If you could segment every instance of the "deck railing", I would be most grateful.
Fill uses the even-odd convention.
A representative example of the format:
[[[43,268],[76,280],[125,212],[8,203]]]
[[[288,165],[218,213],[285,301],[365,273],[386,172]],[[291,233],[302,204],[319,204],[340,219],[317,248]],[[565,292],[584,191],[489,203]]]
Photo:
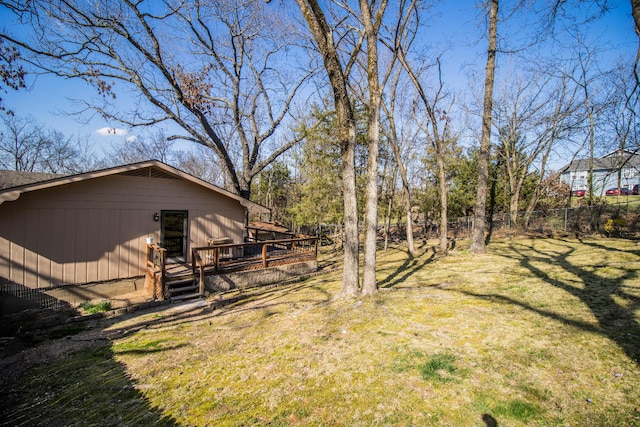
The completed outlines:
[[[270,266],[305,260],[313,260],[317,258],[317,237],[303,237],[297,238],[252,242],[233,244],[226,244],[198,247],[192,248],[192,258],[193,274],[199,268],[203,274],[206,269],[216,272],[226,272],[266,268]]]
[[[317,237],[300,237],[287,239],[260,241],[235,244],[217,244],[192,248],[192,268],[193,274],[199,274],[199,294],[204,295],[205,273],[222,273],[261,269],[273,266],[305,261],[312,261],[317,259]],[[147,257],[146,262],[147,276],[152,282],[154,297],[164,299],[168,293],[166,287],[167,270],[166,266],[167,260],[166,249],[156,244],[147,244]]]

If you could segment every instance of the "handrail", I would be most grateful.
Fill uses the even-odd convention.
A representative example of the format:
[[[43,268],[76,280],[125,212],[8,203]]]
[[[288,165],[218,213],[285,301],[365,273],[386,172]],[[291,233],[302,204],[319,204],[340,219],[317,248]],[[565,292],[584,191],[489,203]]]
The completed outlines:
[[[234,243],[196,247],[192,248],[192,261],[193,273],[196,274],[196,269],[200,270],[201,281],[203,281],[205,267],[213,267],[214,271],[232,270],[236,268],[251,266],[261,268],[268,268],[270,260],[284,260],[303,257],[310,257],[317,258],[317,244],[318,238],[314,236],[275,240],[270,240],[254,242]],[[228,258],[222,258],[221,254],[227,254]]]
[[[282,244],[290,242],[297,242],[304,241],[317,240],[318,238],[314,236],[308,237],[303,237],[287,239],[273,240],[266,240],[251,242],[238,243],[220,244],[216,245],[208,246],[195,247],[194,249],[210,249],[215,247],[220,248],[229,248],[253,246],[257,245],[266,244]]]

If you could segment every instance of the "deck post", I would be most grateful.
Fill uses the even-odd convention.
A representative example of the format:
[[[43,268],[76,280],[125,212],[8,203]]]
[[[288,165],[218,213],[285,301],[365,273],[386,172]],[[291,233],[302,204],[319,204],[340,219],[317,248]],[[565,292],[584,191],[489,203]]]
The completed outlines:
[[[204,294],[205,281],[204,266],[200,266],[199,270],[199,292],[200,296],[203,296]]]
[[[267,267],[267,254],[268,244],[263,244],[262,247],[262,267],[265,268]]]
[[[167,299],[169,296],[168,287],[166,283],[166,250],[163,249],[165,248],[161,248],[161,274],[162,292],[162,296],[163,300]]]
[[[219,268],[219,264],[220,250],[218,247],[214,247],[213,252],[214,250],[214,271],[217,272],[218,272]]]

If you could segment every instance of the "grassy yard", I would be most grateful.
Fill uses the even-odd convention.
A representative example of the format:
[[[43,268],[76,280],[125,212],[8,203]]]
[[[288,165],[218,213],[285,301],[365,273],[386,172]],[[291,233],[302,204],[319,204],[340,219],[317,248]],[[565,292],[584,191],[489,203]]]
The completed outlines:
[[[341,275],[340,271],[310,278],[300,283],[245,293],[246,298],[221,308],[170,305],[120,318],[105,319],[94,328],[63,339],[68,341],[94,339],[98,344],[89,349],[61,356],[26,371],[3,394],[0,421],[12,425],[60,425],[355,426],[640,426],[640,246],[635,241],[610,239],[518,239],[489,244],[486,256],[472,255],[461,242],[449,257],[437,257],[428,245],[411,261],[399,248],[379,253],[378,281],[382,291],[372,300],[336,300]]]
[[[595,198],[600,202],[611,205],[622,205],[626,206],[628,205],[631,210],[637,211],[640,206],[640,195],[630,195],[608,196],[602,196]],[[572,197],[571,202],[572,207],[582,206],[586,205],[586,197]]]

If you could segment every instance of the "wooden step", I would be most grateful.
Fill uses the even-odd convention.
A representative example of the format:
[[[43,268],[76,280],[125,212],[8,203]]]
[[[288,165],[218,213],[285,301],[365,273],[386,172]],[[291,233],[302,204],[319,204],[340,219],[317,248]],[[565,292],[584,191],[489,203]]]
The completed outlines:
[[[197,281],[197,276],[193,275],[181,275],[183,276],[169,277],[165,279],[165,285],[169,295],[169,299],[172,301],[177,301],[201,298]]]
[[[194,284],[190,286],[176,287],[169,287],[168,290],[170,294],[176,294],[180,293],[197,291],[198,287]]]
[[[195,279],[190,277],[188,278],[182,278],[174,280],[172,280],[166,279],[165,282],[167,286],[167,287],[178,286],[178,285],[191,284],[195,283]]]
[[[171,296],[170,299],[172,301],[177,301],[189,299],[197,299],[201,298],[200,294],[198,293],[193,293],[189,294],[183,294],[175,296]]]

